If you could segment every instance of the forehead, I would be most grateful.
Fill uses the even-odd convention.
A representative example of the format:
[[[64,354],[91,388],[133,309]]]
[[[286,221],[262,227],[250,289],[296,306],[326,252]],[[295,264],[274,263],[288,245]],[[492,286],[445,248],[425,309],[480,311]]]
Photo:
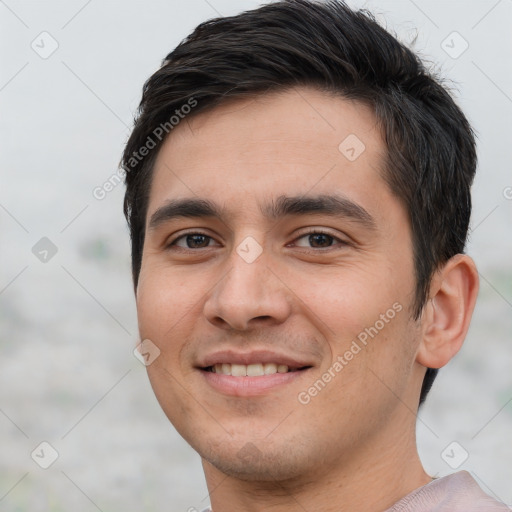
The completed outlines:
[[[173,130],[160,149],[155,164],[148,214],[171,197],[216,197],[233,207],[233,215],[238,215],[237,209],[251,209],[250,198],[256,201],[260,209],[266,198],[284,195],[295,196],[308,193],[321,194],[339,192],[355,201],[362,201],[364,196],[373,191],[375,204],[380,200],[375,194],[382,197],[389,193],[381,175],[385,154],[385,147],[373,111],[366,105],[308,87],[295,88],[242,99],[233,99],[219,106],[182,120]]]

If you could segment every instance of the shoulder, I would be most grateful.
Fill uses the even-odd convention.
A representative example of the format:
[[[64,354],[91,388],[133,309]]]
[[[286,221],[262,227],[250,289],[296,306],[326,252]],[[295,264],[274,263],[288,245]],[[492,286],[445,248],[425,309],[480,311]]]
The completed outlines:
[[[414,491],[400,500],[385,512],[511,512],[511,508],[486,494],[467,471],[461,471],[436,480]]]

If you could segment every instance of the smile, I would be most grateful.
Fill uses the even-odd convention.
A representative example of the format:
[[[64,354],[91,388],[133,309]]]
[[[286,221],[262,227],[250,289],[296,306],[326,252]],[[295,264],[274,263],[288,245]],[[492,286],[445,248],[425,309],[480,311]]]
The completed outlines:
[[[285,365],[278,365],[274,363],[244,365],[240,364],[219,363],[212,366],[198,369],[206,385],[216,392],[226,396],[245,398],[258,397],[282,390],[299,380],[309,373],[310,366],[298,368],[291,368]]]
[[[275,374],[280,372],[280,374],[297,371],[302,368],[292,368],[284,364],[270,363],[259,363],[246,365],[242,364],[219,363],[204,369],[214,373],[236,377],[255,377]]]
[[[222,350],[207,354],[198,359],[196,367],[208,388],[224,395],[239,397],[251,397],[265,395],[273,391],[278,391],[291,383],[300,379],[313,368],[314,362],[310,359],[305,359],[282,352],[271,350],[254,349],[244,353],[232,350]]]

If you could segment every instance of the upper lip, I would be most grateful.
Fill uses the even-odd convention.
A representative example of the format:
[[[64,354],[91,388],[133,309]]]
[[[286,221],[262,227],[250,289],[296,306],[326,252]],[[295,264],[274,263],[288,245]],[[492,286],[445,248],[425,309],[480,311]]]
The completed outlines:
[[[248,352],[237,352],[230,350],[223,350],[205,356],[200,359],[198,366],[200,368],[206,368],[218,364],[226,363],[229,364],[241,364],[246,365],[262,363],[263,364],[270,363],[274,363],[278,365],[285,365],[291,368],[300,368],[308,366],[312,366],[311,362],[295,358],[292,356],[267,350],[255,350]]]

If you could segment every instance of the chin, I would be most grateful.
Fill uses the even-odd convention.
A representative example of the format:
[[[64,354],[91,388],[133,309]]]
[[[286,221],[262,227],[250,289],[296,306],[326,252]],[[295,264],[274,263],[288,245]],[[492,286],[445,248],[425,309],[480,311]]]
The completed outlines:
[[[312,457],[304,453],[295,442],[283,442],[281,446],[261,440],[253,441],[224,442],[218,445],[209,444],[203,451],[200,446],[195,448],[202,458],[224,474],[245,481],[280,482],[296,478],[308,470],[307,463],[312,464]]]
[[[224,457],[218,454],[211,459],[205,459],[213,466],[225,475],[244,481],[275,482],[281,482],[296,478],[303,472],[298,470],[299,466],[291,461],[276,461],[274,455],[268,458],[264,457],[257,461],[240,460],[237,456],[233,457]]]

